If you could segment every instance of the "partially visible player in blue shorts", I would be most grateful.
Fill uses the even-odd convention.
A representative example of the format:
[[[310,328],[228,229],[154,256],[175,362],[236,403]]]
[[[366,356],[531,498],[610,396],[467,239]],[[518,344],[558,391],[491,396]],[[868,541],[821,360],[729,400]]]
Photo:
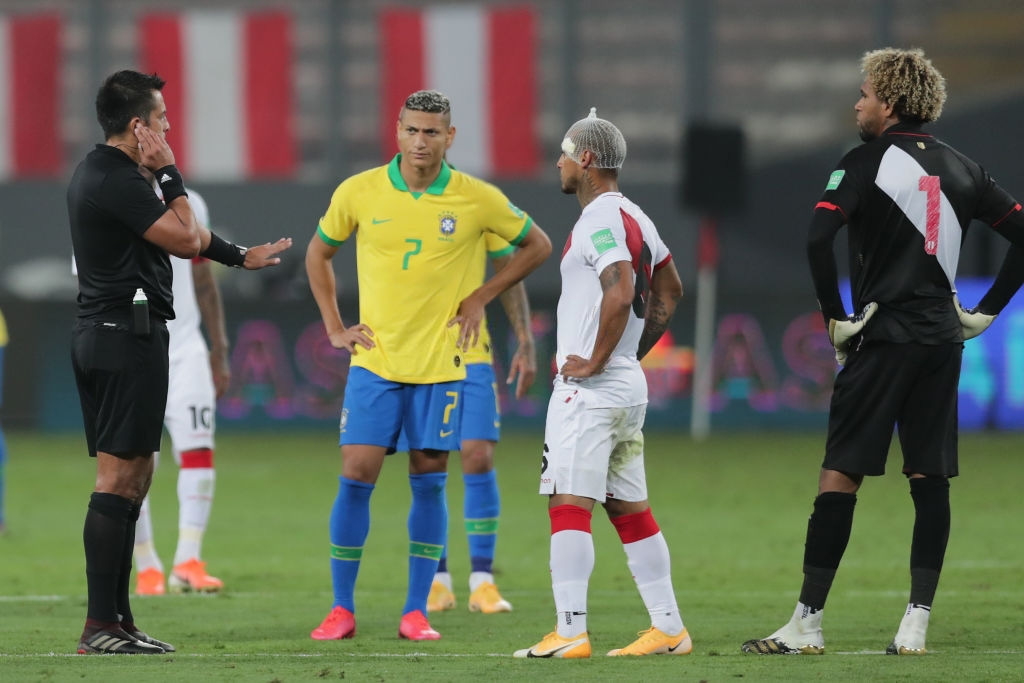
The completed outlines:
[[[468,543],[470,564],[468,609],[472,612],[488,614],[512,611],[512,606],[498,591],[493,573],[500,509],[500,499],[494,460],[495,449],[500,436],[501,417],[495,373],[492,362],[492,347],[485,319],[481,326],[481,342],[466,353],[467,373],[464,389],[462,424],[460,444],[462,473],[465,487],[463,509],[464,525]],[[515,396],[521,399],[533,383],[536,373],[536,353],[530,322],[530,308],[524,284],[520,282],[500,296],[503,308],[518,341],[518,347],[510,363],[506,384],[516,383]],[[468,287],[483,282],[488,256],[497,272],[505,266],[513,250],[512,245],[489,233],[480,248],[483,252],[466,278]],[[428,613],[456,608],[452,577],[447,568],[447,542],[428,596]]]
[[[465,351],[478,344],[485,305],[537,268],[552,250],[548,237],[494,186],[450,168],[444,158],[455,136],[448,99],[435,91],[420,91],[407,98],[396,122],[396,140],[400,152],[389,164],[352,176],[339,185],[306,251],[306,270],[330,343],[352,354],[341,419],[342,473],[330,520],[330,561],[334,598],[330,612],[310,635],[315,640],[345,639],[356,635],[354,587],[370,522],[370,498],[387,454],[395,451],[400,432],[404,429],[410,445],[409,579],[398,635],[411,640],[437,640],[441,635],[426,621],[427,597],[447,535],[446,481],[448,452],[459,445],[463,379],[466,375]],[[346,327],[339,312],[332,258],[342,244],[355,235],[360,321]],[[467,288],[467,273],[482,257],[477,250],[491,232],[516,248],[507,265],[488,279]]]

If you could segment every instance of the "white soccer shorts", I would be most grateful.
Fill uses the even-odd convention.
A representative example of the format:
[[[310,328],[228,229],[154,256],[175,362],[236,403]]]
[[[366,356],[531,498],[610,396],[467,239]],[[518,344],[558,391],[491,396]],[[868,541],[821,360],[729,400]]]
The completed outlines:
[[[642,432],[647,404],[625,407],[587,408],[584,391],[567,384],[558,383],[551,397],[546,418],[544,458],[539,493],[546,495],[561,493],[591,498],[603,504],[607,497],[634,503],[648,499],[643,454],[644,441]]]
[[[207,448],[212,449],[214,445],[215,413],[215,392],[207,347],[202,343],[189,343],[170,358],[169,383],[164,423],[172,442],[172,448],[176,462],[180,467],[180,454],[185,451]]]

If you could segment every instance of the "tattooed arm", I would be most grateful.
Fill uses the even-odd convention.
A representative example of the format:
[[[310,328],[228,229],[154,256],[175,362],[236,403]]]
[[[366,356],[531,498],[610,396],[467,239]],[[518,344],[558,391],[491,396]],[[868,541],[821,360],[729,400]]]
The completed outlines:
[[[498,296],[518,341],[518,347],[511,361],[506,383],[511,384],[516,381],[515,397],[519,400],[525,395],[535,379],[537,367],[535,345],[530,320],[530,307],[524,282],[521,280]],[[491,259],[496,271],[500,271],[512,258],[507,255]]]
[[[570,354],[559,372],[565,377],[583,378],[598,374],[603,371],[622,335],[632,311],[632,300],[634,296],[633,274],[630,261],[618,261],[607,266],[600,274],[600,281],[603,293],[595,345],[590,359],[586,359]]]
[[[217,398],[222,397],[230,385],[230,366],[228,362],[228,351],[229,347],[222,302],[218,286],[212,272],[210,261],[204,260],[193,261],[192,267],[195,293],[201,316],[210,344],[210,364]]]
[[[658,341],[667,328],[669,322],[683,293],[682,284],[673,260],[654,272],[651,285],[651,290],[645,316],[645,323],[638,347],[637,358],[642,359]]]

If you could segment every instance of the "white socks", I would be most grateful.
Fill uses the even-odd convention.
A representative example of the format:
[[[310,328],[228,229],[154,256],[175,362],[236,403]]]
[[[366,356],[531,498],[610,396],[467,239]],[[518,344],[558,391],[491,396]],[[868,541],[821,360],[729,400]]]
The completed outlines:
[[[163,573],[163,567],[155,550],[150,511],[149,497],[147,494],[140,508],[140,514],[136,524],[134,551],[134,556],[137,572],[141,572],[154,567]]]
[[[177,487],[179,503],[179,538],[173,564],[178,565],[194,558],[200,558],[202,541],[208,522],[212,506],[212,501],[215,485],[215,472],[213,468],[193,468],[183,467],[179,472]]]
[[[488,572],[471,572],[469,579],[469,587],[471,592],[476,590],[482,583],[494,583],[493,573]]]
[[[449,591],[453,591],[453,587],[452,578],[450,572],[436,572],[434,576],[434,580],[440,583],[446,587]]]
[[[667,635],[675,635],[682,632],[684,627],[672,587],[669,550],[663,535],[659,530],[658,534],[633,542],[623,544],[630,570],[645,605],[651,617],[651,624]]]
[[[594,549],[592,535],[583,531],[568,529],[554,533],[550,540],[550,566],[553,591],[557,616],[557,633],[564,638],[573,638],[587,631],[586,615],[587,605],[587,590],[590,576],[594,566]]]

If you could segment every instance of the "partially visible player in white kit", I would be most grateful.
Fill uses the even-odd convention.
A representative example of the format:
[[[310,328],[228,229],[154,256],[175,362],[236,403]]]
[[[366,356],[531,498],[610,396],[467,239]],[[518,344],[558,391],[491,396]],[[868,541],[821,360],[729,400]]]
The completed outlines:
[[[651,626],[629,645],[609,651],[608,656],[690,653],[693,644],[682,620],[672,588],[668,547],[647,502],[642,430],[648,400],[646,379],[639,362],[666,330],[683,288],[670,253],[647,214],[618,191],[618,173],[626,156],[626,142],[617,127],[592,112],[571,126],[564,137],[559,165],[562,192],[576,195],[583,209],[564,247],[560,265],[562,287],[557,309],[557,368],[546,422],[540,493],[549,496],[550,537],[550,565],[558,628],[532,647],[514,652],[515,657],[586,658],[592,654],[587,627],[587,590],[595,559],[590,520],[595,501],[603,505],[623,544],[629,567],[651,619]]]
[[[164,424],[171,438],[173,455],[179,469],[177,488],[179,503],[179,535],[171,573],[166,582],[166,588],[173,592],[217,592],[223,588],[223,581],[207,573],[201,557],[202,540],[208,524],[215,486],[214,450],[215,402],[229,386],[228,343],[220,294],[208,260],[200,258],[191,261],[171,256],[175,320],[168,321],[169,341],[169,384]],[[162,595],[165,591],[165,572],[154,545],[149,499],[143,501],[136,527],[134,554],[137,570],[136,595]],[[198,193],[190,189],[187,196],[198,222],[209,228],[209,213],[206,203]],[[210,338],[209,350],[200,327],[202,321]]]

